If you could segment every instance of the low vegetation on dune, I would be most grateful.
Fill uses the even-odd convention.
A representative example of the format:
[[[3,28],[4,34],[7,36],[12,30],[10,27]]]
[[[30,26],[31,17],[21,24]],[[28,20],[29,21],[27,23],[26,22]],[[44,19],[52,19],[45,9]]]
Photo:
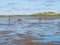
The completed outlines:
[[[32,16],[60,16],[60,14],[59,13],[49,12],[42,12],[44,13],[40,13],[32,14]]]
[[[42,12],[44,13],[40,13],[30,14],[25,15],[27,14],[23,15],[0,15],[0,17],[31,17],[35,16],[39,17],[46,16],[60,16],[60,13],[50,12]]]

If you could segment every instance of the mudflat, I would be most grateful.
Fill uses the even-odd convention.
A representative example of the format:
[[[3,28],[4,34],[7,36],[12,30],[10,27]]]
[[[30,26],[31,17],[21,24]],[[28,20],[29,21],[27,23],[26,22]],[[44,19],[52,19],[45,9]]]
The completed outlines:
[[[0,18],[0,23],[4,22],[2,23],[6,24],[8,25],[0,25],[0,45],[60,45],[60,17],[55,17],[47,18],[49,17],[44,18],[40,18],[40,19],[36,17],[26,17],[24,18],[11,18],[10,22],[9,23],[9,18]],[[12,23],[14,25],[9,25]]]

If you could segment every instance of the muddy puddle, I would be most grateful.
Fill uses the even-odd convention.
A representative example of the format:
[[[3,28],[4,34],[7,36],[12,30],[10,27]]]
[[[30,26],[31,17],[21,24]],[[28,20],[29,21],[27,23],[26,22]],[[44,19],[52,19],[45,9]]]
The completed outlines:
[[[0,45],[60,45],[60,18],[49,20],[51,19],[46,20],[48,19],[43,19],[39,20],[39,18],[35,18],[31,17],[33,18],[30,17],[28,18],[9,18],[11,19],[7,18],[0,18],[0,25],[1,23],[0,28]]]

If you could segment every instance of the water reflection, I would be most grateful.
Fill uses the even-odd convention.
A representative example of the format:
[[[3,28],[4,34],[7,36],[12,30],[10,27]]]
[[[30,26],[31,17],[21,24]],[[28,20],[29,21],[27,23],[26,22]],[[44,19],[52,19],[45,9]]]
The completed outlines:
[[[34,20],[32,16],[32,18],[28,17],[29,18],[10,18],[12,19],[6,18],[0,18],[0,22],[3,22],[3,26],[2,24],[1,26],[0,24],[0,38],[1,42],[0,40],[0,45],[59,45],[60,43],[60,30],[59,26],[60,20],[59,22],[60,19],[55,19],[49,20],[51,19],[46,20],[48,19],[43,19],[39,20],[39,18],[34,18]],[[8,24],[6,25],[4,25],[4,24]],[[7,22],[8,23],[6,23],[6,22]],[[12,24],[14,25],[11,25]]]

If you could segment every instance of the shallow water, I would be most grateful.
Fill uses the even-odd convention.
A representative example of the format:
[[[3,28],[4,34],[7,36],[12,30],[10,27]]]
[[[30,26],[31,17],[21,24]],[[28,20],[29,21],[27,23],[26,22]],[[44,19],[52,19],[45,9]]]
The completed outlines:
[[[25,18],[27,17],[23,18],[9,18],[11,19],[7,18],[0,18],[0,45],[59,45],[60,43],[60,19],[58,18],[50,20],[51,19],[46,20],[48,19],[43,19],[39,20],[39,18],[35,17],[36,18],[31,17]]]

